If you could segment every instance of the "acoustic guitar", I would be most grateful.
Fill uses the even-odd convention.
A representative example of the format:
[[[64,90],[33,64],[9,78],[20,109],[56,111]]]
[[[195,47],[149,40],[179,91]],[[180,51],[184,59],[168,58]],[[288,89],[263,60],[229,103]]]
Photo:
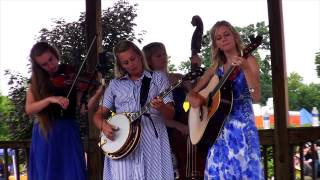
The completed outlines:
[[[220,132],[224,125],[226,119],[231,110],[233,99],[232,86],[232,82],[236,77],[240,71],[239,67],[235,66],[231,66],[220,80],[216,74],[211,78],[206,88],[205,88],[198,93],[206,99],[207,99],[206,105],[196,108],[191,107],[189,113],[189,127],[190,137],[192,144],[198,144],[202,145],[206,147],[211,147],[215,142],[220,133]],[[262,40],[261,35],[256,37],[251,37],[250,39],[251,43],[244,49],[242,57],[246,58],[261,44]]]

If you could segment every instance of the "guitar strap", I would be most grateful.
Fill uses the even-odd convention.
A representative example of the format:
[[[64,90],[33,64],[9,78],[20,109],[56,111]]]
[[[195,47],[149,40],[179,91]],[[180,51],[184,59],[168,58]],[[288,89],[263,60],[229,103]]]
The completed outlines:
[[[150,84],[151,78],[150,78],[145,75],[142,80],[142,83],[140,93],[140,104],[141,108],[145,105],[147,100],[150,87]],[[158,134],[152,119],[149,113],[144,113],[146,114],[142,114],[147,117],[148,117],[151,122],[155,132],[156,137],[158,138]],[[151,70],[150,73],[152,77],[153,72]]]

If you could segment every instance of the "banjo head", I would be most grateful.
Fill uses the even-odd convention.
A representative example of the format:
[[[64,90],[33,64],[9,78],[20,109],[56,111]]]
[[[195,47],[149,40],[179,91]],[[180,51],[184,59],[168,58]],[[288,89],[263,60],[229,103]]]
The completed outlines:
[[[129,118],[124,114],[118,114],[108,119],[108,123],[109,123],[119,128],[117,129],[119,130],[114,131],[114,139],[112,140],[108,139],[102,131],[101,134],[100,146],[105,153],[116,153],[120,151],[123,146],[128,140],[130,133],[130,128],[131,122]]]

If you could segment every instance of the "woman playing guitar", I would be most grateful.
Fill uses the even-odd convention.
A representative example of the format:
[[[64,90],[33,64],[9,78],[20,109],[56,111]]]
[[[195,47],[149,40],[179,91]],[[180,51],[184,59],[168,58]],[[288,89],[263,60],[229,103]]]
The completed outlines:
[[[237,71],[232,71],[232,75],[226,80],[225,86],[221,87],[220,91],[231,91],[228,102],[230,105],[225,121],[217,139],[210,148],[208,152],[205,170],[205,179],[263,179],[263,171],[260,162],[260,148],[258,134],[254,122],[254,116],[252,106],[252,101],[258,101],[260,97],[259,67],[256,58],[248,54],[241,56],[243,50],[239,34],[229,22],[224,21],[220,21],[215,24],[211,30],[212,50],[212,58],[213,64],[202,77],[194,89],[188,94],[188,100],[193,108],[197,108],[210,101],[214,94],[209,94],[208,98],[202,96],[198,93],[205,88],[213,78],[220,80],[225,76],[230,68],[235,68]],[[222,119],[210,119],[210,121],[220,120]],[[221,99],[220,102],[224,102],[227,100]],[[213,134],[218,132],[211,132]]]

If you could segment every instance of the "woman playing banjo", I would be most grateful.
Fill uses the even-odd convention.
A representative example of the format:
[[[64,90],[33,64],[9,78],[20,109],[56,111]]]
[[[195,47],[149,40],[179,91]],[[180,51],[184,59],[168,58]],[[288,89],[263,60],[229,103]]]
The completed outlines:
[[[119,180],[136,179],[159,179],[168,180],[173,179],[172,161],[171,160],[170,149],[167,132],[163,119],[172,119],[174,114],[173,102],[172,95],[170,94],[162,98],[157,97],[160,93],[169,87],[169,82],[165,74],[160,72],[150,72],[148,66],[140,49],[133,43],[124,39],[114,46],[114,53],[116,61],[115,66],[115,79],[111,80],[105,91],[103,102],[94,115],[94,123],[97,128],[101,129],[105,136],[109,139],[115,142],[117,141],[116,132],[123,127],[117,127],[108,122],[103,119],[103,115],[111,110],[117,114],[132,112],[138,112],[141,108],[140,99],[140,92],[142,84],[144,78],[149,78],[150,80],[146,101],[147,103],[151,101],[151,107],[146,115],[142,115],[140,120],[141,132],[139,142],[134,150],[123,158],[115,159],[106,156],[104,166],[103,180],[111,180],[115,179]]]

